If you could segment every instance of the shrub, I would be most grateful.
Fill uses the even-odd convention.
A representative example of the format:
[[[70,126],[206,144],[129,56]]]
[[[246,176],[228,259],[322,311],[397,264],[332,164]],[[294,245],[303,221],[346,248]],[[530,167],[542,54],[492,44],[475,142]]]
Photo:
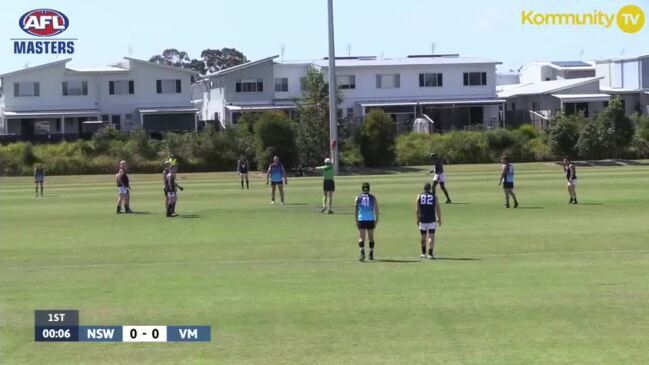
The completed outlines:
[[[579,123],[576,119],[580,117],[567,116],[561,112],[552,120],[548,135],[548,146],[555,157],[568,156],[574,156],[576,152],[576,147],[579,137]]]
[[[283,164],[288,168],[296,166],[297,160],[297,152],[294,132],[292,122],[284,112],[264,112],[255,125],[255,142],[257,162],[259,166],[264,166],[270,163],[274,155],[278,155],[281,159]]]
[[[360,144],[360,149],[366,166],[375,167],[393,165],[395,158],[395,153],[394,149],[395,143],[395,125],[391,118],[381,110],[374,109],[370,112],[364,121],[361,129]]]
[[[635,133],[635,127],[632,121],[625,113],[624,108],[620,99],[617,97],[612,99],[608,106],[597,115],[595,120],[600,131],[599,133],[602,144],[608,147],[607,155],[610,157],[616,157],[628,147],[632,141]]]
[[[579,154],[582,158],[591,159],[597,159],[604,155],[607,148],[602,142],[600,134],[600,128],[596,122],[590,122],[581,130],[576,147]]]
[[[501,128],[492,130],[485,132],[486,145],[490,154],[492,160],[496,160],[504,153],[516,144],[516,139],[512,131],[506,129]]]
[[[395,147],[397,164],[402,165],[421,165],[428,164],[430,161],[429,155],[433,149],[434,142],[436,139],[434,135],[413,132],[399,137],[398,136]]]

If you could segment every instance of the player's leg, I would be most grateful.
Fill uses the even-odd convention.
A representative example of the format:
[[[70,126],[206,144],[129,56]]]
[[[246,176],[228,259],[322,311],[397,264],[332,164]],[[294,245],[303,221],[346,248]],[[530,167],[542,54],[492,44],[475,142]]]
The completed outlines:
[[[246,189],[250,190],[249,189],[249,180],[248,173],[245,174]]]
[[[375,246],[374,235],[374,229],[369,229],[367,230],[368,236],[370,253],[369,251],[369,260],[373,260],[374,258],[374,250]]]
[[[35,196],[38,197],[39,191],[38,181],[35,181]]]
[[[132,212],[130,208],[130,194],[128,190],[127,189],[124,199],[124,203],[125,213],[130,213]]]
[[[271,183],[271,204],[273,204],[275,203],[276,189],[276,185],[275,183]]]
[[[116,212],[118,214],[122,213],[122,209],[121,209],[123,201],[123,195],[120,190],[120,193],[119,191],[118,196]]]
[[[328,194],[328,200],[329,198],[328,205],[328,213],[331,214],[333,213],[332,207],[333,205],[333,197],[334,191],[329,191]]]
[[[432,191],[434,194],[436,191],[436,189],[439,183],[438,178],[437,180],[437,176],[435,176],[433,180]]]
[[[279,192],[282,206],[285,203],[284,194],[283,184],[279,184],[278,186],[279,188]]]
[[[321,213],[325,213],[325,212],[327,209],[327,197],[328,193],[325,189],[323,192],[322,202],[322,206]]]
[[[428,229],[427,232],[428,253],[428,259],[436,259],[436,256],[434,255],[435,235],[435,229]]]
[[[447,200],[446,201],[447,204],[452,202],[451,201],[451,200],[447,190],[445,187],[445,182],[441,181],[439,184],[441,188],[441,189],[445,195]]]
[[[506,188],[504,188],[503,191],[505,195],[505,207],[508,208],[510,207],[510,200],[509,193],[510,189]]]
[[[240,175],[240,180],[241,188],[243,191],[244,187],[244,174],[242,173],[238,174]]]
[[[420,258],[426,258],[427,248],[427,237],[426,230],[422,230],[420,226],[420,237],[421,253]]]
[[[40,181],[39,183],[40,187],[40,194],[42,198],[43,195],[44,185],[44,181]]]
[[[575,181],[572,181],[570,185],[571,191],[571,198],[573,202],[573,204],[577,204],[576,186]]]
[[[364,262],[365,258],[365,243],[366,229],[358,227],[359,234],[358,247],[359,247],[360,255],[359,260]]]
[[[513,188],[511,188],[509,194],[510,194],[514,201],[514,208],[517,208],[519,204],[517,200],[517,197],[515,193]]]

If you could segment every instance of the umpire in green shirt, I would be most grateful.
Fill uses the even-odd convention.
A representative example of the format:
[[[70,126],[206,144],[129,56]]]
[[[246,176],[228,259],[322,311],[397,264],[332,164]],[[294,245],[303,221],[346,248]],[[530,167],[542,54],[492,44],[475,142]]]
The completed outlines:
[[[321,212],[324,213],[333,214],[332,208],[333,194],[335,190],[335,181],[334,183],[335,170],[332,159],[326,157],[325,161],[325,165],[317,167],[315,168],[323,171],[323,190],[324,192],[322,202],[322,208]]]

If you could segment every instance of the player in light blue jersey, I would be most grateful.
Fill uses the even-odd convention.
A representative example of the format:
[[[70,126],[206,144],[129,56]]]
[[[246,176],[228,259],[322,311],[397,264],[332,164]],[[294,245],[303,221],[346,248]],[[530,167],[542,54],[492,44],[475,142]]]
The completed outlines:
[[[516,195],[514,192],[514,168],[505,154],[501,158],[502,167],[501,170],[501,174],[499,182],[499,186],[502,184],[504,190],[505,196],[505,208],[510,208],[510,195],[514,201],[514,208],[517,208],[519,205]]]
[[[373,260],[375,243],[374,238],[374,230],[378,224],[379,218],[379,207],[378,202],[374,195],[370,194],[370,184],[365,181],[362,185],[362,193],[356,197],[355,204],[355,221],[359,234],[359,239],[358,243],[360,251],[360,261],[365,261],[365,242],[366,234],[369,241],[369,245],[370,251],[369,256],[369,260]]]
[[[285,204],[284,193],[283,185],[287,184],[287,176],[284,167],[281,163],[278,156],[274,156],[273,161],[269,166],[267,173],[267,179],[266,184],[269,184],[269,180],[272,187],[271,199],[271,204],[275,204],[276,186],[279,190],[281,203],[283,205]]]

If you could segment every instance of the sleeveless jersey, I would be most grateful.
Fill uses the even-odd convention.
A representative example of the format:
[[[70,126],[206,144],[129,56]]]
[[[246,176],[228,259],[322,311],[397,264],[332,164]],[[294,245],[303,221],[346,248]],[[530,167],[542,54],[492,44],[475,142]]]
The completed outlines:
[[[238,172],[243,173],[247,173],[248,171],[248,164],[247,160],[240,160],[238,164]]]
[[[362,193],[357,197],[356,202],[356,207],[358,208],[358,212],[357,221],[374,221],[375,219],[374,209],[375,205],[375,198],[372,194],[366,193]]]
[[[571,179],[571,168],[574,168],[574,174],[572,177],[573,179],[577,179],[576,170],[576,166],[575,168],[573,164],[569,164],[567,168],[565,170],[566,174],[566,178],[569,182]]]
[[[514,181],[514,169],[512,164],[508,163],[506,164],[505,177],[505,182],[509,182],[513,183]]]
[[[436,221],[435,210],[435,201],[436,197],[434,194],[427,192],[422,192],[419,196],[419,221],[422,223],[432,223]]]
[[[270,165],[271,173],[271,180],[272,182],[279,183],[283,181],[283,167],[281,163],[276,164],[274,163]]]

